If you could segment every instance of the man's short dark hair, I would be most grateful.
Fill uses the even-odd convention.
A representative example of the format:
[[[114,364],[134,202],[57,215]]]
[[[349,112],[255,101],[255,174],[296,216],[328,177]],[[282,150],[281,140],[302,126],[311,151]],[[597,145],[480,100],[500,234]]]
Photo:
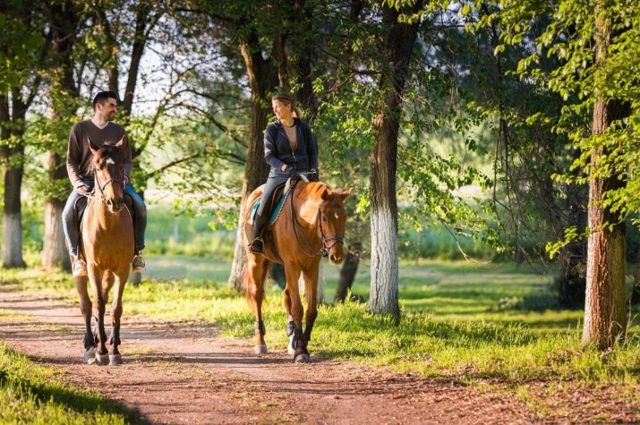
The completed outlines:
[[[118,98],[117,94],[113,91],[102,91],[98,93],[94,96],[93,103],[93,110],[95,111],[97,103],[104,104],[108,99],[112,98],[116,100],[117,102]]]

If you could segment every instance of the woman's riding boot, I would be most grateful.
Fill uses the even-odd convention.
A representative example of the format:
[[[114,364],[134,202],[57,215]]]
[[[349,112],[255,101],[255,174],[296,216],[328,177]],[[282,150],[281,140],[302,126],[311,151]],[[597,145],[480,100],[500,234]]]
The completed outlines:
[[[262,237],[265,228],[269,218],[265,215],[256,215],[253,225],[253,240],[250,245],[250,250],[254,253],[259,254],[263,253],[264,247],[264,243]]]

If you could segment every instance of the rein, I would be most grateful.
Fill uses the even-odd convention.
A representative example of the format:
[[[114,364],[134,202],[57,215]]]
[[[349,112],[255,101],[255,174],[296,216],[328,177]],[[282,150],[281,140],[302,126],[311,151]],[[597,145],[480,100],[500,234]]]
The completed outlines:
[[[106,199],[104,195],[104,191],[109,184],[118,183],[120,183],[120,180],[111,179],[106,182],[107,183],[101,184],[101,183],[97,175],[95,177],[95,186],[98,190],[99,194],[98,195],[92,194],[85,195],[89,198],[93,199],[97,199],[102,202],[106,202]]]
[[[314,252],[313,248],[309,249],[309,242],[304,238],[304,245],[302,244],[296,228],[301,226],[298,222],[293,202],[294,194],[292,192],[290,199],[290,203],[293,229],[296,240],[302,249],[301,249],[304,254],[310,257],[314,257],[320,254],[324,257],[327,257],[330,249],[337,244],[343,244],[343,236],[339,236],[335,235],[328,238],[326,236],[322,224],[322,207],[324,203],[321,203],[318,207],[318,211],[315,218],[316,222],[316,232],[320,230],[322,245],[318,252]]]

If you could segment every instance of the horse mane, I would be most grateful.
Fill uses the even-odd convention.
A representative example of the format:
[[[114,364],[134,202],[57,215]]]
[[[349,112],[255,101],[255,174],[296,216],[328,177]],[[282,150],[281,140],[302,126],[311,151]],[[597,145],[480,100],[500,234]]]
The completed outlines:
[[[332,190],[330,186],[323,182],[314,182],[312,188],[307,192],[307,196],[311,197],[326,206],[332,206],[337,204],[341,199],[336,191]],[[328,198],[323,200],[322,195],[326,191],[332,195]]]

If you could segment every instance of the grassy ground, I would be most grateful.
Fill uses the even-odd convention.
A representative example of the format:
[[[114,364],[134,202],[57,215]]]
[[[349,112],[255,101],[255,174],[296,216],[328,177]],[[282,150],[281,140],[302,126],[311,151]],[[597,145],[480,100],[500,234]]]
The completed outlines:
[[[546,291],[551,277],[537,274],[533,270],[514,266],[452,262],[430,262],[401,266],[400,293],[403,316],[402,323],[397,327],[387,318],[369,315],[365,304],[351,302],[344,305],[321,307],[310,348],[316,354],[388,366],[400,371],[458,380],[494,378],[511,382],[533,379],[576,380],[585,383],[625,383],[637,386],[640,369],[640,329],[636,321],[632,323],[627,341],[606,355],[580,347],[581,311],[543,309],[545,302],[553,302]],[[125,295],[125,316],[142,315],[172,320],[198,320],[214,323],[228,336],[247,337],[253,334],[253,319],[242,296],[227,288],[225,282],[229,267],[226,261],[169,257],[149,257],[149,276],[153,279],[138,287],[128,286]],[[76,296],[69,275],[45,274],[36,270],[6,273],[5,282],[19,283],[23,289],[48,288],[75,300]],[[284,332],[285,320],[278,287],[270,285],[266,306],[267,344],[285,347],[287,340]],[[327,265],[322,272],[326,299],[331,299],[335,288],[338,270]],[[365,263],[359,271],[353,292],[365,297],[368,291],[368,267]],[[163,276],[170,280],[156,280]]]
[[[65,424],[103,424],[108,425],[129,423],[133,420],[122,406],[113,402],[105,400],[94,394],[80,391],[63,384],[56,380],[54,372],[34,364],[25,357],[13,351],[0,341],[0,424],[44,424],[48,425]]]

